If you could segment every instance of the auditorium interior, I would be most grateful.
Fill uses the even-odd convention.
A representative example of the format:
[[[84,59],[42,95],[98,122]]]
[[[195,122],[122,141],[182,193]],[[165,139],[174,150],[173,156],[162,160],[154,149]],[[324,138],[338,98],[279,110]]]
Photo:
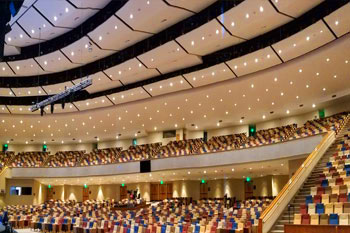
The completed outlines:
[[[1,0],[0,5],[0,177],[0,233],[234,233],[350,233],[350,82],[346,81],[350,76],[350,0]]]

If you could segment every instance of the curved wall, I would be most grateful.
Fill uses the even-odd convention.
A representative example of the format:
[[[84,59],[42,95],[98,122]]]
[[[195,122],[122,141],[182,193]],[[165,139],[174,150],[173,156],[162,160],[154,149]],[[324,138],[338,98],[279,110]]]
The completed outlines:
[[[271,145],[262,146],[254,148],[213,153],[201,155],[196,155],[158,159],[151,160],[151,167],[152,171],[158,171],[172,169],[195,168],[218,166],[263,161],[291,157],[308,154],[319,144],[323,136],[324,135],[318,135],[314,136]],[[52,168],[11,168],[11,178],[39,178],[62,177],[78,177],[91,176],[116,175],[136,173],[140,173],[140,162],[130,162],[126,163],[116,164],[82,167]]]

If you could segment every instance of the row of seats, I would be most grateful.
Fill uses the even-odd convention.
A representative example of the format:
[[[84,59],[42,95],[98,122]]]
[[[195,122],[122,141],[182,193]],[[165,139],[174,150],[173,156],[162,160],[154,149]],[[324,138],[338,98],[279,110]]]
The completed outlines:
[[[30,152],[20,153],[14,156],[10,160],[2,162],[0,155],[0,166],[19,167],[63,167],[86,166],[126,162],[175,156],[181,156],[214,152],[246,148],[285,141],[303,136],[307,136],[332,130],[338,131],[348,117],[347,112],[329,117],[306,122],[303,127],[298,128],[295,124],[263,130],[259,130],[254,137],[247,137],[245,133],[221,136],[215,136],[204,142],[202,138],[176,141],[170,141],[167,145],[163,146],[159,143],[148,144],[132,146],[125,150],[118,148],[111,148],[99,150],[95,150],[90,153],[79,151],[72,151],[58,152],[54,155],[49,156],[49,154],[44,152]],[[350,154],[350,148],[344,144],[338,149],[349,148],[349,154],[343,155],[348,159],[349,165],[344,166],[345,173],[341,175],[343,177],[350,176],[350,158],[346,157]],[[335,162],[337,158],[333,156],[331,162]]]
[[[315,179],[319,179],[314,186],[310,188],[310,195],[305,196],[305,204],[300,204],[300,213],[294,215],[294,224],[329,225],[327,224],[336,225],[350,225],[350,216],[350,171],[347,159],[349,154],[339,153],[341,151],[346,151],[347,145],[346,141],[350,136],[350,135],[345,134],[340,140],[339,144],[335,147],[336,151],[329,159],[322,171],[322,173]],[[322,127],[328,130],[334,130],[338,132],[345,123],[347,121],[340,121],[343,123],[338,125],[338,115],[333,118],[323,120],[325,121],[315,120],[312,125],[320,129]]]
[[[210,200],[194,201],[188,204],[174,200],[166,200],[141,207],[134,210],[119,210],[115,209],[116,201],[112,200],[100,201],[91,200],[80,203],[73,201],[50,201],[41,205],[21,206],[7,206],[0,211],[0,217],[6,210],[8,212],[11,225],[16,228],[28,228],[37,229],[49,232],[56,231],[72,231],[77,233],[97,231],[102,228],[107,232],[125,233],[126,229],[138,231],[133,227],[140,227],[150,230],[146,232],[167,232],[167,228],[177,229],[177,233],[197,233],[216,232],[217,229],[223,229],[242,232],[245,227],[249,230],[257,231],[258,220],[263,210],[271,203],[270,199],[255,200],[255,199],[235,203],[235,207],[229,208],[225,208],[222,200]]]

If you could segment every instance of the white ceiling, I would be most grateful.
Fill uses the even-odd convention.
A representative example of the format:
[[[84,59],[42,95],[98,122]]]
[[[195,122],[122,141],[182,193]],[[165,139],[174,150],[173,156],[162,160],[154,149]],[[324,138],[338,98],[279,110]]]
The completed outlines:
[[[80,139],[84,141],[92,141],[97,134],[101,140],[113,139],[117,134],[132,135],[138,131],[150,132],[178,128],[186,128],[190,130],[195,130],[191,124],[197,126],[199,130],[216,128],[218,120],[222,120],[220,127],[239,125],[241,117],[245,117],[243,124],[253,123],[270,120],[287,116],[287,110],[293,115],[309,112],[315,109],[334,103],[337,99],[350,94],[350,84],[346,81],[350,70],[350,45],[349,34],[316,50],[284,63],[247,75],[235,77],[227,65],[221,64],[185,77],[194,88],[201,81],[203,73],[203,80],[226,79],[221,82],[192,89],[183,76],[145,86],[114,94],[108,96],[80,102],[75,104],[80,111],[76,110],[73,105],[70,109],[75,112],[63,114],[48,114],[41,118],[37,112],[33,115],[22,115],[28,112],[28,107],[22,107],[22,112],[17,109],[11,110],[12,106],[4,106],[0,108],[0,112],[8,112],[7,108],[16,113],[11,115],[5,114],[1,115],[0,130],[0,140],[5,141],[13,138],[17,143],[34,138],[35,142],[51,141],[51,133],[59,141],[71,142],[72,138]],[[251,59],[247,59],[247,66],[256,65],[248,63]],[[198,80],[192,81],[195,74]],[[337,98],[331,98],[335,93]],[[305,106],[300,108],[300,103]],[[52,128],[47,128],[48,123]]]

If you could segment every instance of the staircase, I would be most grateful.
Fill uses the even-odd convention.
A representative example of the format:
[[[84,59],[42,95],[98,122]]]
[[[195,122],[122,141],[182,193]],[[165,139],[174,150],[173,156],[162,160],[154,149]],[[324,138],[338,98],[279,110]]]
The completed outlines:
[[[350,121],[348,121],[343,128],[338,134],[334,142],[328,149],[313,170],[309,177],[307,178],[302,187],[289,204],[289,207],[286,208],[282,214],[279,219],[269,233],[284,233],[284,224],[293,224],[294,216],[295,213],[300,213],[300,204],[305,203],[306,196],[310,195],[311,188],[316,186],[319,179],[319,175],[322,174],[323,170],[326,166],[327,162],[329,162],[329,158],[337,151],[336,147],[342,139],[344,135],[350,133],[348,130],[350,127]]]

